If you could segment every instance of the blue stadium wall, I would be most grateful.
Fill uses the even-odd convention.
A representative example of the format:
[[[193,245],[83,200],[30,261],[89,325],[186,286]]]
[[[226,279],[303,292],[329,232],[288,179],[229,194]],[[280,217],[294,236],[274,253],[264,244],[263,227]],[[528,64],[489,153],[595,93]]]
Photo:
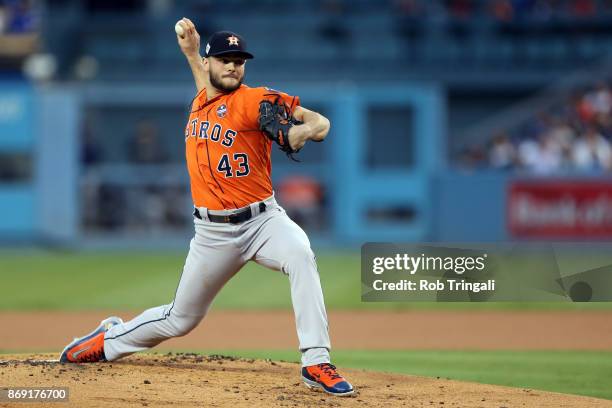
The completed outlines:
[[[380,86],[354,85],[307,86],[299,84],[283,83],[278,88],[301,96],[303,105],[323,110],[332,120],[332,131],[318,158],[299,164],[277,159],[272,169],[274,181],[291,174],[307,174],[323,183],[329,195],[329,227],[324,237],[313,236],[328,244],[351,245],[371,241],[464,241],[478,242],[505,241],[515,239],[508,231],[507,207],[509,185],[518,177],[501,173],[460,173],[448,167],[447,160],[446,92],[437,85],[424,83]],[[89,239],[81,224],[79,155],[83,112],[89,106],[139,107],[174,108],[187,106],[194,91],[189,86],[109,85],[78,86],[67,84],[35,88],[21,82],[2,82],[0,86],[0,105],[11,106],[0,119],[0,152],[26,152],[32,158],[31,178],[16,182],[0,182],[0,240],[5,243],[28,242],[58,243],[79,246]],[[182,128],[176,130],[176,135],[182,135]]]

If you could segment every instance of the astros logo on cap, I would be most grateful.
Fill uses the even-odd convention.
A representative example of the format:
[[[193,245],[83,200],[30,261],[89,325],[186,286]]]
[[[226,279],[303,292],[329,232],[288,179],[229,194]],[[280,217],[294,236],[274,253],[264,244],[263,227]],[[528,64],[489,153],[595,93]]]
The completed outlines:
[[[239,41],[238,37],[234,36],[231,36],[227,38],[227,39],[229,43],[228,45],[234,45],[238,46],[239,45]]]

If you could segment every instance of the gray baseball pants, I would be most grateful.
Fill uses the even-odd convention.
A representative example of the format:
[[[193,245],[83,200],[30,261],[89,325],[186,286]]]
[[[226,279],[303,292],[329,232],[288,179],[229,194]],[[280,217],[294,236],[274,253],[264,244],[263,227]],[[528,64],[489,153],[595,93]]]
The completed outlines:
[[[185,335],[197,326],[206,314],[214,298],[224,285],[250,260],[274,270],[281,271],[289,277],[291,294],[303,366],[330,362],[329,352],[330,344],[326,311],[316,263],[308,238],[304,231],[288,217],[272,196],[266,200],[266,210],[260,214],[258,203],[250,205],[254,217],[240,224],[213,223],[207,219],[207,208],[197,208],[203,219],[194,218],[195,231],[173,302],[149,309],[128,322],[114,326],[105,334],[104,349],[107,360],[112,361],[136,352],[146,350],[169,338]],[[212,214],[227,215],[233,211],[211,211]]]

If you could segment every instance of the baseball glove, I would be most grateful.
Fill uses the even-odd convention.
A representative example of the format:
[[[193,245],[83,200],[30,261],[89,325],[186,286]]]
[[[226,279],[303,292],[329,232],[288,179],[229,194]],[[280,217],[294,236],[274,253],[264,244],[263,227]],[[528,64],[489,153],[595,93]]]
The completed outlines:
[[[294,126],[302,123],[291,116],[290,109],[282,100],[279,95],[274,101],[264,100],[260,102],[259,115],[259,128],[268,138],[277,143],[280,149],[288,155],[291,159],[295,160],[292,155],[300,150],[295,150],[290,146],[289,139],[289,131]]]

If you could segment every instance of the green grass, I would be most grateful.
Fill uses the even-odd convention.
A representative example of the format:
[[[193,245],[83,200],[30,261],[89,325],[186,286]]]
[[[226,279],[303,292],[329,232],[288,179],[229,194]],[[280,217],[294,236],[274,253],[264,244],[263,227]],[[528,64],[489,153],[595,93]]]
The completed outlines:
[[[170,302],[173,297],[183,264],[186,252],[88,252],[82,253],[31,251],[0,251],[0,285],[2,292],[0,299],[0,310],[30,310],[141,309]],[[358,253],[332,253],[318,252],[318,264],[328,309],[447,309],[460,310],[553,309],[567,310],[612,308],[612,303],[573,304],[569,303],[444,303],[419,302],[409,303],[363,303],[360,298],[360,259]],[[215,301],[215,307],[221,309],[289,309],[291,305],[288,280],[283,274],[249,263],[222,291]]]
[[[346,351],[338,350],[332,352],[334,364],[341,368],[347,367],[408,374],[430,377],[439,377],[474,382],[543,390],[603,398],[612,400],[612,352],[568,351],[385,351],[381,350],[355,351]],[[205,354],[218,354],[239,356],[253,358],[292,361],[299,361],[298,351],[228,350],[207,350]]]
[[[130,309],[137,310],[171,301],[174,293],[186,252],[134,252],[72,253],[33,251],[0,251],[0,310],[59,310]],[[612,399],[612,352],[562,351],[345,351],[333,351],[334,362],[341,366],[454,379],[583,395]],[[330,253],[318,252],[318,262],[328,309],[429,309],[484,310],[547,309],[562,310],[611,309],[612,303],[575,304],[569,303],[362,303],[360,299],[360,259],[357,253]],[[214,303],[216,308],[277,309],[291,308],[287,276],[250,263],[225,287]],[[295,351],[210,350],[206,353],[213,353],[297,361],[300,355]]]

